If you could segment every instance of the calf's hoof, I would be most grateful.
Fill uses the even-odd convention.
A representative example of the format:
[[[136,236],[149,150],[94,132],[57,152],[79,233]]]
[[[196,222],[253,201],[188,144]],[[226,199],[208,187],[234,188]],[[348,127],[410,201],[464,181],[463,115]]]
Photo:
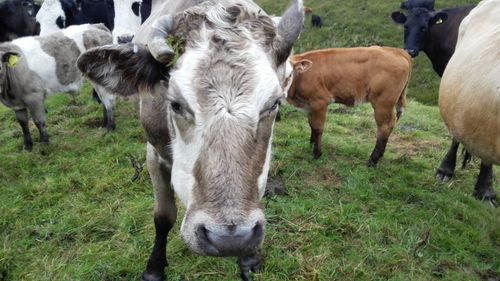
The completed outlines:
[[[370,158],[367,162],[367,166],[370,167],[374,167],[374,169],[377,165],[377,163],[378,161],[371,159]]]
[[[441,183],[445,183],[449,181],[453,176],[454,172],[453,171],[443,167],[439,167],[436,173],[436,179]]]
[[[42,142],[41,141],[39,150],[41,155],[48,155],[50,151],[49,142]]]
[[[490,188],[489,189],[483,190],[475,190],[473,194],[475,198],[476,198],[484,202],[485,202],[489,203],[492,207],[496,208],[498,205],[498,203],[496,199],[496,195],[494,191]]]
[[[141,277],[141,281],[165,281],[166,279],[166,277],[164,273],[152,273],[144,272]]]
[[[28,144],[28,145],[26,144],[23,146],[24,150],[29,151],[31,152],[33,148],[33,144]]]

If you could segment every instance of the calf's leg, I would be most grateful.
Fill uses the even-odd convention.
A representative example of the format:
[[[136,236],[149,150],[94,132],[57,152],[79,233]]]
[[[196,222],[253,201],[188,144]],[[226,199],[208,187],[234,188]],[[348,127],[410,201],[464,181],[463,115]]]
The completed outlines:
[[[374,148],[368,161],[368,166],[375,166],[383,155],[390,135],[391,134],[395,124],[394,105],[385,104],[381,104],[371,103],[374,109],[375,119],[377,126],[377,135],[376,144]]]
[[[437,170],[436,175],[437,180],[444,183],[448,181],[453,176],[456,165],[456,157],[459,145],[459,142],[454,138],[453,137],[452,142],[450,148],[445,156],[442,161],[440,166]]]
[[[483,162],[481,162],[480,170],[475,187],[475,190],[473,194],[477,199],[488,202],[493,206],[497,207],[496,196],[495,191],[494,191],[492,182],[493,180],[493,168],[491,164],[486,164]]]
[[[33,144],[31,136],[29,129],[29,122],[28,111],[25,107],[25,109],[17,110],[15,112],[17,121],[18,121],[21,126],[23,133],[24,144],[24,148],[29,151],[33,150],[32,149]]]
[[[313,155],[314,159],[318,159],[322,153],[321,140],[324,128],[324,124],[326,119],[327,106],[322,105],[315,107],[311,107],[311,111],[309,112],[308,119],[311,130],[311,134],[310,141],[313,145]]]
[[[160,160],[158,154],[154,149],[152,145],[148,143],[147,161],[149,173],[153,184],[155,197],[154,216],[155,229],[156,233],[153,249],[144,272],[141,279],[143,281],[161,281],[166,280],[165,273],[165,267],[167,266],[166,251],[167,238],[168,234],[175,222],[177,214],[177,209],[175,203],[174,192],[171,187],[171,166]]]
[[[35,99],[27,102],[28,107],[32,116],[32,118],[39,131],[40,136],[40,140],[39,140],[42,145],[48,145],[49,141],[49,138],[48,133],[46,128],[45,115],[45,110],[43,102],[43,100]],[[33,95],[36,97],[43,96],[42,94],[38,95]]]

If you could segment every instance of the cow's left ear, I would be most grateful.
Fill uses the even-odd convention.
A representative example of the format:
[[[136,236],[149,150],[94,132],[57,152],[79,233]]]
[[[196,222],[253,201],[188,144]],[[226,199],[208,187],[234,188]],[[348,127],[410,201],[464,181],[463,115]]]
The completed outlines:
[[[431,18],[429,22],[430,25],[436,24],[440,24],[447,20],[448,18],[448,14],[445,12],[436,12]]]
[[[294,70],[295,71],[299,73],[303,73],[310,69],[312,66],[312,61],[305,59],[303,59],[298,61],[292,62]]]

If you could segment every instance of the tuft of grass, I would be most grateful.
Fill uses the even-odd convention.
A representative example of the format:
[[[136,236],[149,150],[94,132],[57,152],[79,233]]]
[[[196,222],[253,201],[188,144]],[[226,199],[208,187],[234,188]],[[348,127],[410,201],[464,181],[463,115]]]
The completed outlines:
[[[450,141],[437,107],[419,103],[421,93],[432,92],[432,104],[436,102],[438,80],[423,54],[416,60],[408,106],[390,138],[385,155],[375,169],[364,165],[375,143],[375,125],[369,104],[354,108],[331,105],[323,139],[323,157],[313,161],[306,116],[286,104],[282,108],[282,121],[275,125],[271,176],[280,178],[289,195],[263,198],[267,221],[266,236],[262,251],[265,261],[263,272],[253,276],[258,280],[498,280],[500,273],[500,211],[478,201],[471,196],[479,165],[477,159],[465,170],[458,169],[454,178],[447,184],[438,184],[434,178],[435,170],[445,153]],[[0,280],[138,280],[145,266],[154,238],[152,186],[145,168],[137,181],[131,181],[135,173],[129,157],[145,162],[144,136],[140,126],[135,101],[119,102],[116,115],[117,130],[109,134],[100,128],[101,106],[91,101],[88,84],[73,103],[68,95],[57,95],[49,98],[46,103],[50,143],[48,155],[41,155],[38,142],[31,153],[22,150],[22,133],[11,110],[0,106],[0,244]],[[309,0],[305,3],[324,19],[323,29],[311,29],[308,17],[305,30],[294,51],[377,43],[395,46],[402,45],[402,31],[392,24],[388,15],[399,6],[399,1],[329,1]],[[238,280],[238,267],[234,259],[196,256],[187,249],[179,235],[180,220],[186,211],[180,206],[178,222],[170,233],[167,251],[170,266],[167,270],[169,280]],[[280,13],[287,5],[282,1],[261,0],[262,7],[270,13]],[[35,141],[39,138],[35,125],[29,124]],[[451,1],[441,1],[438,5],[451,6]],[[458,5],[467,1],[454,1]]]

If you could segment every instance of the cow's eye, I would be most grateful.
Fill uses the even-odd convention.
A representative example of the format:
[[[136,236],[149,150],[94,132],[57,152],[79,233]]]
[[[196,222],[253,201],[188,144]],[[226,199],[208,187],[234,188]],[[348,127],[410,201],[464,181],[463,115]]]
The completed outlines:
[[[271,106],[270,111],[273,111],[277,109],[281,104],[281,99],[277,99],[279,100],[275,100],[277,101]]]
[[[180,114],[181,115],[183,111],[183,108],[181,104],[177,102],[171,102],[171,107],[173,111],[177,114]]]

